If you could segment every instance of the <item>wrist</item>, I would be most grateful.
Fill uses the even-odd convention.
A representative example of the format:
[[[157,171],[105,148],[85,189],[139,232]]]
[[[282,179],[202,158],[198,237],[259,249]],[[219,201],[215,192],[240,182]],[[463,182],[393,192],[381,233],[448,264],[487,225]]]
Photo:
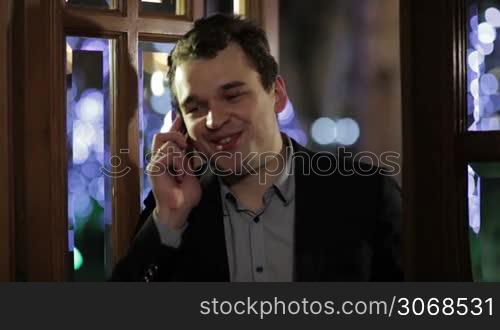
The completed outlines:
[[[157,207],[153,211],[153,216],[156,221],[161,224],[166,226],[171,229],[179,231],[183,230],[185,228],[187,221],[187,215],[179,214],[179,212],[163,211],[161,208]]]

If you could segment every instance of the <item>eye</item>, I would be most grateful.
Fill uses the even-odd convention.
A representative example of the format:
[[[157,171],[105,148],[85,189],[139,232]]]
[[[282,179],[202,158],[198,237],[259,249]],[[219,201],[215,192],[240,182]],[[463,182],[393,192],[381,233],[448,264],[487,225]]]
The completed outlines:
[[[192,107],[187,107],[185,110],[186,114],[188,114],[196,111],[200,108],[197,106],[190,106]]]
[[[240,97],[244,95],[244,93],[236,93],[238,94],[233,94],[226,96],[227,100],[232,101],[237,101]]]

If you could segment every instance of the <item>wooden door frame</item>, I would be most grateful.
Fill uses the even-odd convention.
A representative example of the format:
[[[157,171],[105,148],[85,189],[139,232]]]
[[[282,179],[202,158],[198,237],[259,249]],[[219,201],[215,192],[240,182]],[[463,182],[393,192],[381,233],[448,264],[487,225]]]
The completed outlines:
[[[64,253],[67,249],[67,226],[64,222],[67,216],[67,210],[61,206],[66,205],[66,171],[64,94],[60,93],[64,80],[64,68],[59,64],[64,62],[64,54],[61,48],[61,9],[58,1],[30,0],[15,1],[13,38],[15,45],[12,50],[12,55],[16,60],[16,65],[12,68],[13,100],[16,110],[13,114],[13,124],[12,137],[16,160],[16,174],[14,178],[15,196],[15,226],[16,280],[37,281],[63,281],[66,277],[66,262]]]
[[[11,46],[12,0],[0,1],[0,44],[0,151],[0,188],[0,226],[0,282],[6,281],[10,281],[14,279],[13,230],[13,183],[12,179],[13,175],[12,157],[11,118],[11,89],[10,78],[11,58],[10,54],[11,50]]]
[[[461,157],[463,146],[460,142],[465,133],[466,89],[466,74],[467,24],[465,0],[443,0],[432,2],[417,0],[400,1],[403,128],[403,181],[405,268],[408,281],[471,281],[466,200],[466,165]]]

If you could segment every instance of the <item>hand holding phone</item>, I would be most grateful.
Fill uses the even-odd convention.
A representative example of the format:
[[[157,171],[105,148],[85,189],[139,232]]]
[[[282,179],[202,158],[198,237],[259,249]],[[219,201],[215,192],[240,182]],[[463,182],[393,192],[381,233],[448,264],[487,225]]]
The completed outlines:
[[[193,170],[194,167],[187,163],[191,160],[186,158],[186,154],[193,149],[191,145],[181,116],[177,116],[173,122],[171,129],[165,133],[159,133],[154,136],[152,150],[153,156],[147,168],[147,172],[149,177],[156,202],[155,215],[157,220],[165,224],[174,229],[178,229],[184,226],[191,211],[199,202],[201,198],[201,187],[198,177],[194,175]]]

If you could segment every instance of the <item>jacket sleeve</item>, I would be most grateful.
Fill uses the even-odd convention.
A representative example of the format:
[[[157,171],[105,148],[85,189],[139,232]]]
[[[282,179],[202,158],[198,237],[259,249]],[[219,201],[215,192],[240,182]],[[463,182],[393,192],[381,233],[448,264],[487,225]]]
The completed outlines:
[[[393,178],[386,176],[381,176],[381,181],[379,197],[377,221],[375,232],[376,239],[372,267],[372,281],[402,281],[404,278],[402,264],[401,223],[402,218],[401,195],[401,191],[398,185]]]
[[[174,248],[162,244],[158,230],[154,222],[152,214],[155,207],[153,194],[151,192],[144,202],[146,207],[140,216],[140,220],[136,229],[137,233],[126,256],[120,260],[114,268],[111,276],[110,281],[144,281],[146,282],[153,281],[159,277],[161,272],[162,280],[167,280],[172,275],[170,274],[174,270],[180,254],[180,248]],[[165,264],[169,265],[168,269],[160,268],[160,264]]]

